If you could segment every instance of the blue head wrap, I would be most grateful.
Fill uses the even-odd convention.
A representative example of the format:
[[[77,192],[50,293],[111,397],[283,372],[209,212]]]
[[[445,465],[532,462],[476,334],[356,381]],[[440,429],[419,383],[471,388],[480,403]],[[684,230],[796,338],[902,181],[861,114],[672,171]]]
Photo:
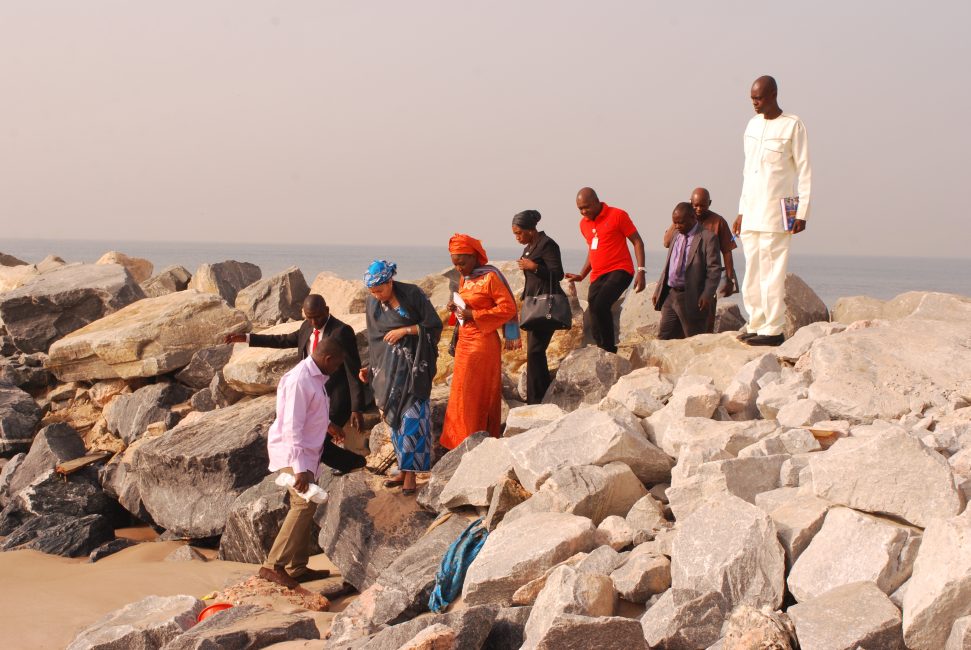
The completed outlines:
[[[396,264],[388,262],[384,260],[374,260],[369,266],[364,276],[364,282],[367,288],[369,288],[386,283],[396,274]]]

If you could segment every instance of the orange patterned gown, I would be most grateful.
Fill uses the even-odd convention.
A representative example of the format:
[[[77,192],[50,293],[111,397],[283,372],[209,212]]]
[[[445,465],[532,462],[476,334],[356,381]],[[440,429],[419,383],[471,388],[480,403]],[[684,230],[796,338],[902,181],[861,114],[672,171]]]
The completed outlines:
[[[502,344],[498,330],[517,313],[516,303],[503,282],[495,273],[490,272],[473,279],[461,278],[459,293],[468,308],[473,310],[474,320],[460,327],[456,350],[450,396],[440,442],[446,449],[453,449],[472,433],[485,430],[495,437],[499,437],[501,421],[501,362]]]

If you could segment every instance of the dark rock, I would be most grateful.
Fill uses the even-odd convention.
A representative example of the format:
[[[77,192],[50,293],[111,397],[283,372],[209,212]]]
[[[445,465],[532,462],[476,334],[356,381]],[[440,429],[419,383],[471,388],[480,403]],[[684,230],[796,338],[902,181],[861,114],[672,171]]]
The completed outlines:
[[[19,453],[10,458],[9,460],[3,459],[4,463],[0,472],[0,507],[2,507],[7,503],[8,487],[13,476],[17,470],[22,464],[26,457],[26,453]]]
[[[212,391],[208,386],[193,394],[189,402],[192,411],[203,412],[208,412],[216,409],[217,405],[213,397]]]
[[[0,266],[19,266],[28,265],[28,263],[12,255],[0,253]]]
[[[132,460],[138,491],[146,509],[157,524],[180,535],[195,539],[222,534],[231,504],[242,492],[258,483],[266,476],[268,460],[266,445],[267,431],[275,416],[275,396],[270,395],[207,413],[187,424],[177,426],[164,435],[147,441],[135,450]]]
[[[274,471],[261,482],[245,491],[232,503],[219,546],[219,559],[254,564],[263,564],[289,508],[288,490],[275,484],[278,473]],[[315,524],[312,531],[314,541],[311,550],[311,555],[320,551],[315,542],[320,530]]]
[[[187,288],[192,276],[188,270],[179,265],[173,265],[165,268],[159,273],[141,284],[141,287],[147,297],[156,297],[184,290]]]
[[[66,266],[38,275],[19,288],[0,295],[0,318],[19,349],[26,352],[45,352],[53,342],[74,331],[145,296],[126,269],[119,265],[78,264]]]
[[[207,562],[208,558],[198,550],[187,544],[174,550],[164,558],[164,561],[175,562]]]
[[[405,550],[378,576],[377,581],[365,590],[333,620],[329,639],[336,644],[368,636],[384,627],[408,620],[423,612],[428,611],[428,602],[441,561],[451,543],[455,541],[470,522],[460,515],[449,515],[445,521],[430,531]]]
[[[234,404],[240,400],[244,395],[232,388],[225,379],[221,370],[216,373],[211,382],[209,387],[210,397],[216,408],[222,408]]]
[[[188,288],[219,295],[225,300],[228,305],[233,306],[237,295],[240,290],[259,280],[262,276],[260,268],[252,263],[229,260],[213,264],[202,264],[196,271],[188,285]]]
[[[334,644],[329,643],[327,647],[341,650],[353,648],[357,650],[396,650],[413,638],[421,631],[427,627],[438,624],[447,626],[455,632],[455,650],[480,650],[488,637],[496,619],[499,608],[492,606],[474,606],[463,610],[435,615],[424,615],[407,622],[387,628],[369,638],[366,642]]]
[[[83,456],[86,452],[84,444],[78,433],[67,424],[59,423],[44,427],[34,439],[29,451],[15,470],[10,473],[5,490],[0,491],[0,505],[6,506],[12,497],[27,487],[53,475],[55,469],[58,464]]]
[[[784,332],[786,339],[791,338],[799,328],[814,322],[829,320],[829,313],[825,304],[813,290],[798,276],[792,273],[788,273],[785,280],[784,301],[786,309],[786,321]]]
[[[606,352],[594,345],[572,351],[561,363],[554,380],[542,402],[556,404],[566,411],[572,411],[584,405],[591,405],[599,402],[619,378],[632,370],[630,362],[616,354]]]
[[[198,350],[192,357],[188,365],[175,375],[175,379],[185,385],[197,390],[209,387],[214,377],[226,364],[232,355],[233,345],[222,344]]]
[[[339,569],[344,579],[360,591],[367,589],[396,558],[422,536],[435,517],[417,506],[414,500],[382,488],[383,477],[372,476],[365,472],[357,472],[334,478],[327,489],[329,493],[328,500],[317,509],[315,519],[321,528],[319,539],[321,549]]]
[[[466,438],[463,442],[447,453],[433,466],[426,484],[421,488],[416,497],[418,505],[432,512],[439,512],[442,508],[439,498],[444,488],[454,474],[458,467],[462,457],[466,453],[477,446],[489,436],[488,432],[483,431],[474,433]]]
[[[4,332],[4,334],[0,335],[0,356],[7,357],[13,356],[19,352],[14,344],[13,339],[9,336],[5,334],[6,330],[0,324],[0,331]]]
[[[319,632],[313,618],[266,609],[255,605],[239,605],[209,617],[163,646],[163,650],[220,650],[233,648],[255,650],[294,639],[319,639]]]
[[[738,304],[722,300],[717,303],[714,332],[717,333],[738,331],[746,322],[745,318],[742,314]]]
[[[183,595],[161,597],[152,595],[113,611],[79,634],[67,650],[143,650],[156,649],[196,625],[196,618],[205,606],[204,602],[191,596]]]
[[[50,554],[68,557],[81,557],[89,554],[99,546],[114,538],[113,527],[106,517],[94,514],[76,518],[61,514],[49,514],[35,517],[11,532],[0,547],[4,551],[18,549],[31,549]]]
[[[137,545],[137,542],[126,538],[117,538],[99,546],[89,554],[89,562],[96,562],[127,548]]]
[[[79,472],[70,476],[68,481],[62,480],[52,471],[48,476],[16,493],[0,513],[0,535],[7,534],[40,515],[62,515],[70,517],[79,517],[91,514],[97,514],[111,517],[112,522],[117,514],[112,501],[97,484],[89,472]]]
[[[18,388],[0,385],[0,456],[9,457],[17,453],[26,452],[30,447],[37,426],[41,418],[41,411],[30,395]]]
[[[302,302],[311,291],[299,267],[292,266],[281,273],[266,279],[259,280],[239,291],[234,306],[244,312],[251,322],[270,325],[281,323],[290,320],[302,320]]]
[[[141,439],[135,441],[102,468],[99,476],[102,487],[109,496],[114,499],[133,516],[147,524],[154,524],[152,517],[145,507],[138,486],[137,477],[133,470],[132,460],[136,449],[148,439]]]
[[[171,407],[189,399],[192,390],[177,383],[158,383],[143,387],[130,394],[120,395],[110,403],[104,412],[108,431],[117,435],[129,444],[141,436],[150,424],[163,421],[167,429],[176,425],[181,417],[170,410]]]
[[[532,610],[530,605],[525,607],[510,607],[500,609],[497,615],[482,650],[503,650],[522,647],[525,639],[525,629],[526,623]]]

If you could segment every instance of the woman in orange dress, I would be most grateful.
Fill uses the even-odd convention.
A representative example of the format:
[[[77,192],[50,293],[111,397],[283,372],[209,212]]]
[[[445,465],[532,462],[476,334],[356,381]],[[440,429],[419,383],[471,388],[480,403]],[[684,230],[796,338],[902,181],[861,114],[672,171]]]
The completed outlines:
[[[504,328],[507,350],[521,346],[517,317],[518,310],[507,281],[496,267],[489,265],[487,256],[479,240],[463,234],[456,234],[448,242],[453,265],[460,274],[458,294],[462,302],[449,301],[448,308],[459,321],[451,390],[440,442],[447,449],[453,449],[472,433],[485,430],[494,437],[499,437],[501,421],[501,356],[503,345],[498,332]]]

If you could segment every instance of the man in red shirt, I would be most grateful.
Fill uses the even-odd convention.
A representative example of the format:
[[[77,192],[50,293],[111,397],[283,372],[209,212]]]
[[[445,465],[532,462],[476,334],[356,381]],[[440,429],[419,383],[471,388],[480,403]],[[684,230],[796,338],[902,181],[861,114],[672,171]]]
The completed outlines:
[[[643,241],[626,211],[602,203],[593,189],[586,187],[579,191],[576,200],[578,209],[583,218],[579,221],[580,230],[588,246],[588,256],[580,274],[566,273],[565,277],[572,282],[583,281],[589,273],[591,281],[588,296],[588,307],[591,319],[591,333],[599,348],[616,354],[616,337],[611,307],[621,297],[633,279],[635,292],[641,292],[645,287],[645,255]],[[628,240],[632,243],[637,261],[636,273],[627,244]]]

